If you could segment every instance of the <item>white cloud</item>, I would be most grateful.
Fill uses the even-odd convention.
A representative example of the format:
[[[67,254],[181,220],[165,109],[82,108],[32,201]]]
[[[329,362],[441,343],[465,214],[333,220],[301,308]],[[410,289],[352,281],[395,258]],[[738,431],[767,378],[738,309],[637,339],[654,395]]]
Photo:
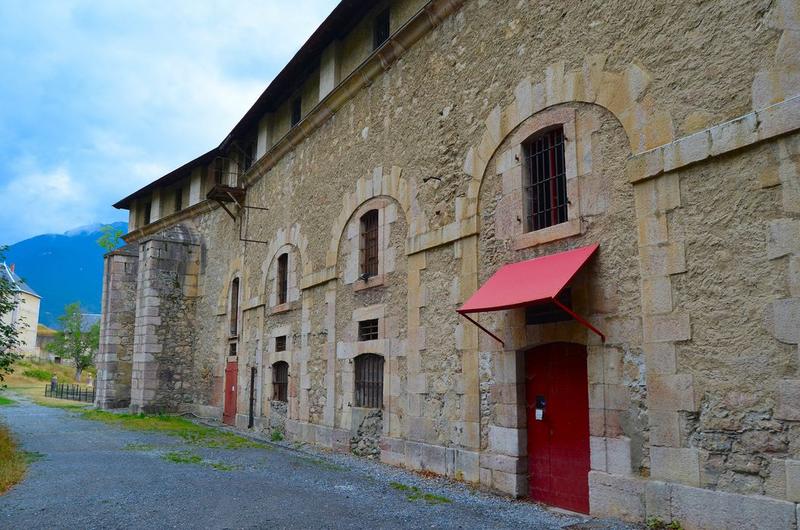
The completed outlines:
[[[87,208],[87,191],[82,183],[76,180],[65,167],[57,167],[47,171],[40,170],[32,160],[26,160],[18,163],[16,176],[0,188],[0,226],[14,227],[34,234],[53,231],[62,232],[78,224],[85,224],[91,222],[93,212]],[[14,241],[0,241],[7,243]]]
[[[14,103],[0,107],[0,236],[0,244],[43,232],[57,232],[83,224],[120,219],[123,214],[110,209],[110,204],[218,144],[336,3],[336,0],[302,0],[286,1],[242,0],[238,2],[183,0],[122,0],[108,3],[85,0],[6,0],[0,3],[0,15],[4,28],[0,36],[0,70],[12,73],[0,86],[0,100]],[[36,215],[18,205],[35,199],[34,189],[46,196],[38,202],[49,210]],[[26,223],[14,221],[22,215]]]

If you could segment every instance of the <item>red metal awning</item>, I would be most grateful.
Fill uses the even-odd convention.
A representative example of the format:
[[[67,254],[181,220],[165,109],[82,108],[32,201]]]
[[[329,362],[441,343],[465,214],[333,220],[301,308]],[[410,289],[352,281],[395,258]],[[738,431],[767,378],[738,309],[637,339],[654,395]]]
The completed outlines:
[[[596,333],[605,341],[605,336],[587,321],[557,300],[559,294],[595,252],[599,247],[598,243],[593,245],[503,266],[476,291],[457,311],[484,331],[503,344],[502,340],[468,316],[468,313],[487,312],[523,307],[550,301],[572,316],[576,320]]]

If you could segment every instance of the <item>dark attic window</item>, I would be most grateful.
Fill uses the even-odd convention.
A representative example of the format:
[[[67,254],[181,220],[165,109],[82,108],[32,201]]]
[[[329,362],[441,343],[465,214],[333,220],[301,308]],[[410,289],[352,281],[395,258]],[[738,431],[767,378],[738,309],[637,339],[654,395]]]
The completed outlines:
[[[358,336],[358,340],[361,341],[378,340],[378,319],[369,319],[367,320],[359,321]]]
[[[174,200],[174,208],[176,212],[182,211],[183,207],[183,189],[178,187],[175,191]]]
[[[390,32],[390,12],[388,8],[377,15],[374,21],[373,32],[373,50],[379,48],[382,44],[388,40]]]
[[[292,127],[296,125],[300,122],[302,115],[302,105],[301,98],[297,97],[292,101],[291,108],[291,125]]]
[[[275,351],[277,352],[281,352],[286,350],[287,341],[287,337],[285,335],[283,336],[277,336],[275,340]]]
[[[545,324],[573,320],[573,317],[555,304],[551,302],[547,302],[527,307],[525,313],[526,325]],[[566,288],[557,297],[558,301],[570,309],[572,309],[571,292],[571,288]]]

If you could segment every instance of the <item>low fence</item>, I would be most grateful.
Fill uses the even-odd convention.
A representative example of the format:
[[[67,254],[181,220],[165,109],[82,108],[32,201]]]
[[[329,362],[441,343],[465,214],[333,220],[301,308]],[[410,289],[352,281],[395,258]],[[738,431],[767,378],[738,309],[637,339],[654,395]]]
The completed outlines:
[[[45,386],[45,397],[64,399],[93,403],[95,398],[95,391],[94,387],[82,387],[76,384],[61,384],[53,385],[49,384]]]

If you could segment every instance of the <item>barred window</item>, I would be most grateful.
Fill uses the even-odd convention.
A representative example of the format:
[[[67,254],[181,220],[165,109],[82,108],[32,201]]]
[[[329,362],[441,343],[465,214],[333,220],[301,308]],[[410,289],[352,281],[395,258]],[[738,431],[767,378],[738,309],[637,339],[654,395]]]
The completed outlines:
[[[540,230],[567,221],[567,210],[568,200],[566,186],[565,157],[563,127],[544,132],[534,137],[524,145],[524,150],[526,162],[524,182],[526,205],[526,231]]]
[[[235,278],[232,283],[231,287],[230,310],[230,336],[238,336],[238,324],[239,302],[239,278]]]
[[[378,210],[370,210],[361,217],[361,273],[364,278],[369,278],[378,274]]]
[[[277,336],[275,339],[275,351],[278,352],[284,351],[286,350],[287,342],[287,338],[284,334],[283,336]]]
[[[359,321],[358,326],[358,340],[361,341],[377,340],[379,338],[378,327],[379,319],[369,319],[367,320]]]
[[[272,365],[273,387],[273,400],[276,401],[286,402],[288,393],[288,372],[289,366],[287,362],[283,361],[278,361]]]
[[[285,253],[280,255],[277,261],[277,301],[278,305],[286,303],[287,299],[288,285],[288,254]]]
[[[355,406],[367,408],[383,408],[384,357],[374,354],[363,354],[355,357]]]

